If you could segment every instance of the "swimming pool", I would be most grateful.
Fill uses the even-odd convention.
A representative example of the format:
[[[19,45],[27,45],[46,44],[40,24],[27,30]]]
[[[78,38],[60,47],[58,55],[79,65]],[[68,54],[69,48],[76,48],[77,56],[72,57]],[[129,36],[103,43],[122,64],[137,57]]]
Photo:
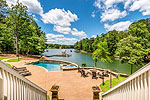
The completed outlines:
[[[76,68],[76,66],[72,65],[69,65],[65,66],[62,67],[66,68]]]
[[[47,69],[49,71],[61,71],[60,64],[55,63],[43,62],[33,62],[35,63],[30,63],[37,66],[40,66]]]

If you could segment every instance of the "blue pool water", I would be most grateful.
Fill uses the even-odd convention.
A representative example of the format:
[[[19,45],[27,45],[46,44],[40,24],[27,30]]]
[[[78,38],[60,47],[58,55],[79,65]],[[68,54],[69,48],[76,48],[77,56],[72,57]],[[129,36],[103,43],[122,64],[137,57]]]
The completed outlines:
[[[75,68],[76,66],[71,65],[73,66],[66,65],[68,66],[64,66],[64,68]]]
[[[60,64],[55,63],[51,63],[41,62],[36,62],[31,64],[39,66],[46,68],[48,71],[61,71]]]

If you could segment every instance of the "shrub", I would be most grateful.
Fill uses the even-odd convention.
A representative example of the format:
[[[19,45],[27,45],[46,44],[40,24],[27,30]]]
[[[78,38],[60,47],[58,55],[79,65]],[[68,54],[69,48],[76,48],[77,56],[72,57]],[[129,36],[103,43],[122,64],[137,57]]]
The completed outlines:
[[[40,60],[43,60],[44,58],[45,57],[41,57]]]
[[[84,62],[80,65],[83,67],[87,67],[86,63]]]

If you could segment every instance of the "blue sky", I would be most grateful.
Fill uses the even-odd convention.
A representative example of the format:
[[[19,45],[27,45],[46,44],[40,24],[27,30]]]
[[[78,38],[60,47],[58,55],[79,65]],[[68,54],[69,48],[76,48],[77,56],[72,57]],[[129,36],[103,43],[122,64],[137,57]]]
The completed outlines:
[[[47,43],[68,44],[74,44],[75,42],[84,38],[89,38],[97,36],[95,35],[100,35],[101,33],[105,33],[108,31],[114,30],[123,31],[127,30],[129,25],[133,22],[137,20],[145,18],[149,18],[150,12],[150,0],[18,0],[21,2],[28,7],[28,9],[29,13],[33,15],[35,20],[41,28],[46,34],[47,39],[48,39]],[[9,5],[14,4],[17,0],[6,0]]]

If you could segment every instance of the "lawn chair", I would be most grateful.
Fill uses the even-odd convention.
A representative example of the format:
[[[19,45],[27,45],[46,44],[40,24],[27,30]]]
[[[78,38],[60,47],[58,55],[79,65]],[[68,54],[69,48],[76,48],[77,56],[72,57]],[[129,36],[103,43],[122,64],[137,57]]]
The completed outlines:
[[[82,68],[78,66],[78,72],[80,72],[81,73],[83,69]]]
[[[26,67],[22,67],[18,68],[14,66],[11,68],[13,69],[23,76],[28,76],[32,75],[30,71],[29,73],[29,69],[28,71]]]
[[[109,77],[109,72],[106,70],[103,71],[105,77]]]
[[[104,75],[100,73],[98,74],[99,76],[99,78],[104,79]]]
[[[92,72],[92,79],[97,79],[98,78],[96,72]]]
[[[25,77],[25,76],[29,76],[32,75],[31,72],[25,72],[20,74]]]
[[[82,68],[81,77],[88,77],[88,73],[85,73],[85,69],[84,71]]]

